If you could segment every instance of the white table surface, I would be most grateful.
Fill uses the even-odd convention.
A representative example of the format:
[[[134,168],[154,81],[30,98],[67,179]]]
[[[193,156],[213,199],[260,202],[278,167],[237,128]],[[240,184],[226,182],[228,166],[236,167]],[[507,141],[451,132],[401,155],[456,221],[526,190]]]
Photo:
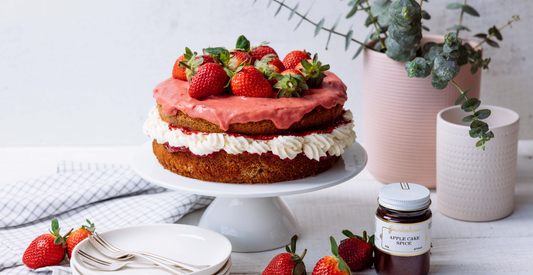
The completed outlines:
[[[520,140],[518,148],[518,158],[515,209],[514,213],[505,219],[491,222],[462,222],[447,217],[439,213],[435,203],[431,206],[434,223],[430,274],[533,274],[533,140]],[[308,249],[305,261],[309,275],[318,260],[322,257],[330,254],[329,236],[335,237],[339,242],[343,237],[341,231],[346,228],[357,234],[365,230],[372,232],[374,224],[374,212],[377,206],[376,200],[379,190],[383,185],[365,170],[353,179],[337,186],[314,192],[283,197],[299,221],[301,229],[297,252]],[[0,147],[0,185],[49,174],[56,173],[57,161],[64,160],[115,163],[129,163],[138,146],[117,147]],[[253,253],[232,253],[233,262],[232,273],[243,273],[260,274],[272,258],[285,250],[281,248],[272,251]],[[198,211],[182,218],[179,223],[196,225],[203,211]],[[363,272],[354,272],[354,274],[376,274],[372,268]],[[432,201],[436,201],[435,189],[431,191]]]

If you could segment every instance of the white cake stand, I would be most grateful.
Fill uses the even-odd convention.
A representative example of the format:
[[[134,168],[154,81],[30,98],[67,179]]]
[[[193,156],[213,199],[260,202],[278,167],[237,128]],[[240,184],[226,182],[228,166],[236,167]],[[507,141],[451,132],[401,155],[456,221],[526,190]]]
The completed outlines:
[[[216,197],[204,213],[198,226],[221,233],[229,239],[235,252],[255,252],[269,250],[285,246],[290,242],[291,237],[299,232],[299,225],[294,215],[288,206],[279,196],[304,193],[331,187],[344,182],[356,176],[365,166],[367,162],[367,154],[363,147],[357,143],[345,151],[340,160],[330,169],[314,177],[310,177],[298,180],[266,184],[232,184],[202,181],[181,176],[164,169],[159,163],[152,151],[151,141],[143,144],[131,163],[133,168],[143,179],[166,188],[191,193]]]

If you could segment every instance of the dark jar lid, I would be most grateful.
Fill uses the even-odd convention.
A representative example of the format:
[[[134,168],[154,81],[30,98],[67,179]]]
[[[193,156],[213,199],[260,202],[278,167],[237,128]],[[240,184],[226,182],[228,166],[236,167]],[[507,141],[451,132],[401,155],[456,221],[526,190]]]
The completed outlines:
[[[383,186],[379,192],[378,203],[382,206],[389,209],[400,211],[416,211],[428,208],[431,203],[429,189],[423,186],[418,184],[402,182],[403,183],[394,183]]]

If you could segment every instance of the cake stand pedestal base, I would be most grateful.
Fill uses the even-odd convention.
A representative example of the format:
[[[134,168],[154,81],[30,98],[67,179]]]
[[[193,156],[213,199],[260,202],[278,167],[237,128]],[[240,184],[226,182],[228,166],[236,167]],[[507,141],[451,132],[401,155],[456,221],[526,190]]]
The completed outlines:
[[[205,211],[199,223],[200,227],[212,230],[220,233],[230,240],[233,252],[255,252],[271,250],[287,245],[291,238],[299,232],[299,225],[293,213],[284,201],[279,196],[274,197],[256,198],[238,198],[216,197],[210,205]]]

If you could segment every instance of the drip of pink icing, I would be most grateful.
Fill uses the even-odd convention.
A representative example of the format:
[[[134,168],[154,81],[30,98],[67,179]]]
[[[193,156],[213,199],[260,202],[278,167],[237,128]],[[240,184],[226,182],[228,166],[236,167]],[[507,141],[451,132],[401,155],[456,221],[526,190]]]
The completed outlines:
[[[347,100],[346,87],[342,81],[334,74],[326,71],[327,76],[323,81],[322,87],[305,91],[300,98],[295,97],[287,98],[276,98],[274,91],[271,98],[262,98],[239,96],[228,94],[213,95],[200,99],[191,98],[188,93],[189,82],[170,78],[157,85],[154,90],[153,95],[157,102],[162,105],[163,112],[168,115],[175,115],[178,109],[193,118],[200,118],[216,124],[223,130],[228,130],[231,124],[240,123],[256,122],[264,120],[271,120],[278,129],[287,129],[294,123],[300,121],[304,115],[319,106],[330,109],[339,104],[343,104]]]

